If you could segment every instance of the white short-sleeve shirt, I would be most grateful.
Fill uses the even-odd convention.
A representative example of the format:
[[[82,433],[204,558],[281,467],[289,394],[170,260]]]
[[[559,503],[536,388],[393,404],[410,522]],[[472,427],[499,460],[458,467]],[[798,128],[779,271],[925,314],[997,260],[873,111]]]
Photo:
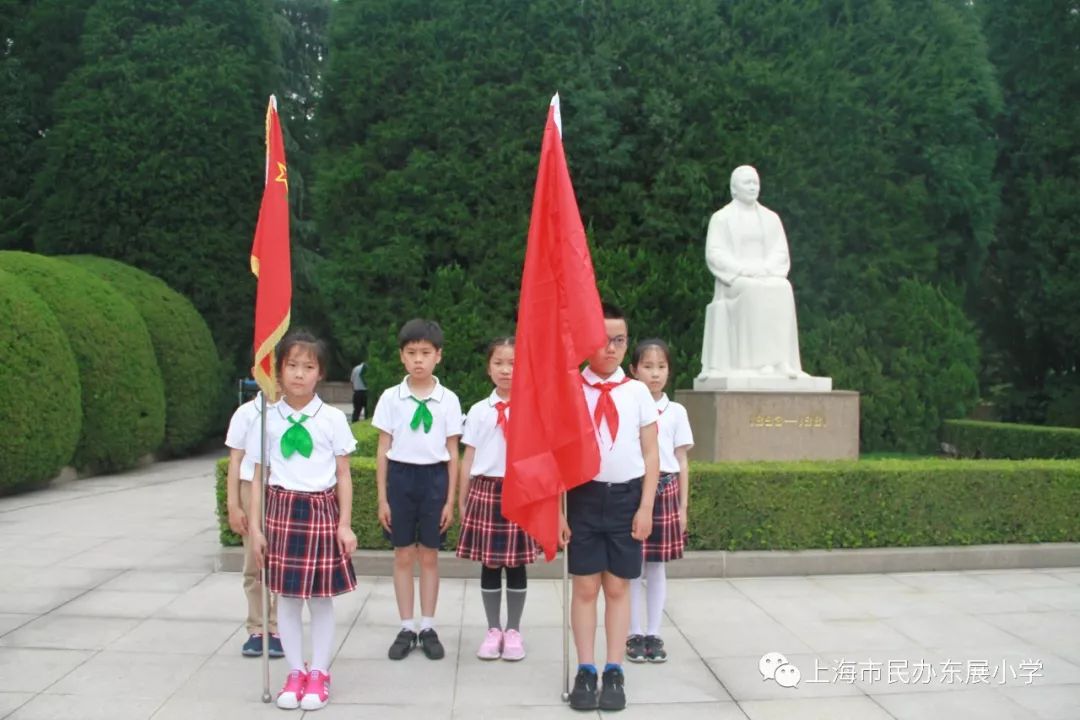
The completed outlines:
[[[583,388],[590,418],[593,419],[601,458],[600,470],[594,480],[602,482],[621,483],[645,476],[645,464],[641,446],[640,429],[658,421],[658,415],[655,403],[647,387],[640,381],[630,380],[612,389],[611,393],[619,418],[618,434],[613,441],[607,422],[601,422],[600,427],[596,427],[595,410],[601,391],[583,383]],[[588,384],[603,382],[621,382],[625,377],[624,371],[620,368],[606,380],[600,378],[587,367],[581,374]]]
[[[255,462],[246,451],[249,433],[259,436],[261,429],[260,415],[261,411],[262,394],[260,391],[254,399],[240,405],[233,414],[229,424],[225,441],[225,445],[231,449],[241,450],[245,451],[239,470],[239,479],[243,481],[251,481],[254,476]],[[268,408],[273,408],[273,403],[268,403]]]
[[[675,453],[675,449],[681,447],[693,448],[694,442],[692,432],[685,407],[677,402],[670,401],[664,393],[655,403],[659,414],[658,421],[658,432],[660,467],[660,473],[678,473],[680,469]]]
[[[503,429],[497,425],[498,413],[496,404],[501,401],[494,389],[489,397],[474,404],[469,410],[465,423],[462,443],[475,449],[474,458],[470,473],[474,476],[504,477],[505,472],[506,450],[506,441]],[[506,407],[505,414],[509,418],[510,407]]]
[[[321,492],[336,486],[336,457],[351,454],[357,446],[344,412],[326,404],[316,395],[305,407],[298,411],[291,407],[283,399],[267,412],[267,431],[269,452],[270,484],[290,490],[308,492]],[[281,437],[292,425],[288,418],[299,421],[302,415],[308,416],[303,425],[312,437],[314,447],[309,458],[295,452],[285,459],[281,449]],[[260,432],[250,433],[247,454],[257,463],[261,462]]]
[[[397,386],[387,388],[381,395],[372,418],[372,426],[391,435],[391,444],[386,456],[391,460],[420,465],[449,461],[449,452],[446,446],[447,438],[461,435],[463,419],[459,400],[455,393],[441,385],[437,377],[427,405],[433,417],[433,423],[429,432],[425,432],[422,425],[415,430],[411,428],[411,422],[418,406],[410,388],[407,377]]]

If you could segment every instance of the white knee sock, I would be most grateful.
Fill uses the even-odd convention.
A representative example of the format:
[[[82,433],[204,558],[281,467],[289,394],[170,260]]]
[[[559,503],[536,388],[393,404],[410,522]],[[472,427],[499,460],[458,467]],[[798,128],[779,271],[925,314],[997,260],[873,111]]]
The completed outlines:
[[[335,627],[334,623],[333,602],[332,598],[324,597],[320,598],[309,598],[308,603],[311,616],[312,651],[312,662],[311,669],[327,673],[331,662],[334,648]]]
[[[629,588],[630,600],[630,635],[643,635],[642,623],[641,619],[643,614],[643,580],[645,572],[643,563],[642,574],[637,578],[631,579]]]
[[[647,587],[648,635],[659,635],[660,628],[666,600],[666,564],[662,562],[647,562],[645,566],[645,575]]]
[[[302,613],[304,601],[302,598],[279,596],[277,606],[277,618],[279,634],[286,660],[291,670],[303,670],[303,644]]]

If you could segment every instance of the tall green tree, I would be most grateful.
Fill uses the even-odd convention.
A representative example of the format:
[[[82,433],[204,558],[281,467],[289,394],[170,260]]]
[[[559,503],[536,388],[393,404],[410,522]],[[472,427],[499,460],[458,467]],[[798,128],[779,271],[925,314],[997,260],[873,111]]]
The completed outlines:
[[[699,367],[704,308],[713,291],[703,260],[704,232],[711,213],[729,200],[728,179],[733,166],[754,163],[765,181],[761,199],[786,221],[802,328],[808,369],[850,379],[865,395],[864,447],[929,448],[939,418],[965,412],[973,400],[974,332],[959,310],[982,266],[996,214],[993,119],[1001,101],[973,7],[963,0],[752,2],[629,0],[574,2],[341,0],[330,18],[329,60],[319,122],[323,150],[316,179],[316,214],[327,262],[321,277],[338,340],[352,354],[382,348],[372,360],[375,378],[396,376],[388,333],[410,315],[429,315],[448,326],[461,321],[462,343],[444,353],[447,385],[483,386],[483,341],[512,324],[545,106],[555,89],[563,93],[564,141],[603,296],[624,305],[635,336],[658,335],[673,342],[678,386],[687,386]],[[912,370],[955,348],[960,366],[942,386],[912,378]],[[901,356],[901,343],[920,336],[918,327],[890,322],[903,314],[896,296],[918,302],[927,340]],[[845,328],[863,333],[865,347],[837,348]],[[933,406],[917,418],[896,407]],[[461,273],[453,292],[439,289]]]
[[[983,282],[980,318],[985,325],[991,360],[987,381],[1002,384],[996,396],[1007,419],[1080,425],[1080,276],[1080,211],[1077,204],[1080,197],[1080,5],[1074,0],[979,0],[990,50],[1004,92],[1005,104],[997,129],[1002,144],[996,173],[1001,183],[1002,211]]]
[[[330,0],[274,0],[274,23],[280,47],[281,64],[279,105],[283,125],[290,176],[289,190],[291,213],[292,258],[294,286],[292,322],[326,338],[332,334],[328,308],[318,281],[318,269],[323,260],[315,222],[311,190],[314,160],[318,139],[315,119],[321,94],[323,68],[327,55],[327,25],[332,4]],[[354,364],[342,356],[335,344],[331,344],[331,373],[340,375]]]
[[[4,160],[0,173],[0,249],[31,249],[33,241],[35,215],[30,195],[33,179],[44,161],[44,138],[54,122],[52,98],[58,86],[81,61],[79,41],[86,12],[94,0],[0,0],[0,94],[5,100],[0,110],[0,155]]]
[[[168,0],[98,0],[87,14],[80,48],[85,59],[55,94],[56,122],[46,137],[46,160],[34,183],[34,194],[40,207],[34,247],[44,253],[93,253],[128,262],[161,278],[193,301],[212,329],[218,348],[234,368],[246,368],[250,362],[252,281],[247,260],[263,182],[263,121],[266,99],[274,89],[280,61],[271,0],[195,0],[179,3]]]
[[[896,357],[902,333],[884,319],[886,304],[909,279],[919,287],[928,318],[952,319],[982,267],[996,212],[992,121],[1000,100],[974,8],[961,0],[754,2],[631,0],[572,2],[341,0],[331,16],[330,56],[319,122],[323,150],[316,182],[318,227],[328,261],[321,277],[338,339],[349,352],[361,355],[408,315],[429,315],[448,324],[460,315],[479,319],[461,329],[474,358],[446,357],[446,380],[450,386],[482,382],[482,341],[513,322],[544,112],[553,90],[563,95],[564,141],[603,296],[626,307],[634,335],[660,335],[673,343],[680,388],[698,372],[703,316],[713,285],[702,258],[708,216],[729,200],[729,172],[743,162],[758,166],[763,179],[763,202],[781,215],[788,230],[800,319],[808,347],[828,345],[813,335],[834,332],[828,321],[847,313],[874,335],[873,382],[863,392],[894,386],[909,395],[879,405],[938,403],[928,417],[963,413],[972,399],[969,380],[979,360],[965,351],[957,392],[942,393],[918,385],[884,382],[911,368]],[[864,446],[930,447],[934,420],[919,421],[917,437],[900,437],[875,420]],[[467,288],[433,303],[440,275],[456,267],[484,298],[476,304]],[[809,370],[841,376],[850,356],[803,354]],[[968,323],[950,321],[943,342],[969,348],[973,331]],[[937,357],[942,347],[921,348],[925,357]]]

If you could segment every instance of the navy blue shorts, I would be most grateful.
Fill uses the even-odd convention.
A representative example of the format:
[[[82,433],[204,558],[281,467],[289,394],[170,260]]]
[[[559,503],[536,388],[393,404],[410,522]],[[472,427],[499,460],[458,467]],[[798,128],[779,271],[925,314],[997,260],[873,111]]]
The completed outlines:
[[[388,460],[387,487],[387,499],[391,513],[391,532],[384,531],[384,535],[395,548],[412,546],[418,543],[428,548],[441,549],[446,534],[440,532],[440,522],[442,510],[446,503],[448,492],[448,462],[420,465]]]
[[[618,577],[629,579],[638,578],[642,569],[642,543],[631,536],[633,518],[640,505],[642,488],[641,477],[624,483],[587,482],[569,491],[567,497],[567,520],[571,530],[568,552],[569,573],[576,575],[591,575],[602,572],[608,572]]]

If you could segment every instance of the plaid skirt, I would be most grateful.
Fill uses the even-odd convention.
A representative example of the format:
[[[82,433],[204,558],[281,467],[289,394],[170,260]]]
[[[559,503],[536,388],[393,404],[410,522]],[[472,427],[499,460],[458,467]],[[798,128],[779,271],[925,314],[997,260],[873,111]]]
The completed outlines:
[[[460,536],[456,553],[458,557],[478,561],[485,565],[493,567],[504,566],[513,567],[535,562],[538,552],[536,542],[516,524],[505,519],[502,514],[502,478],[482,476],[474,476],[470,481]]]
[[[333,596],[354,590],[356,586],[356,576],[350,560],[341,554],[337,542],[337,530],[339,519],[339,509],[335,489],[319,492],[306,492],[294,491],[271,485],[268,489],[266,516],[266,533],[268,548],[267,586],[270,592],[284,596],[304,598]]]
[[[664,562],[682,558],[685,546],[685,535],[679,528],[679,493],[680,485],[677,473],[661,474],[661,479],[654,505],[652,534],[643,542],[643,554],[645,562]]]

